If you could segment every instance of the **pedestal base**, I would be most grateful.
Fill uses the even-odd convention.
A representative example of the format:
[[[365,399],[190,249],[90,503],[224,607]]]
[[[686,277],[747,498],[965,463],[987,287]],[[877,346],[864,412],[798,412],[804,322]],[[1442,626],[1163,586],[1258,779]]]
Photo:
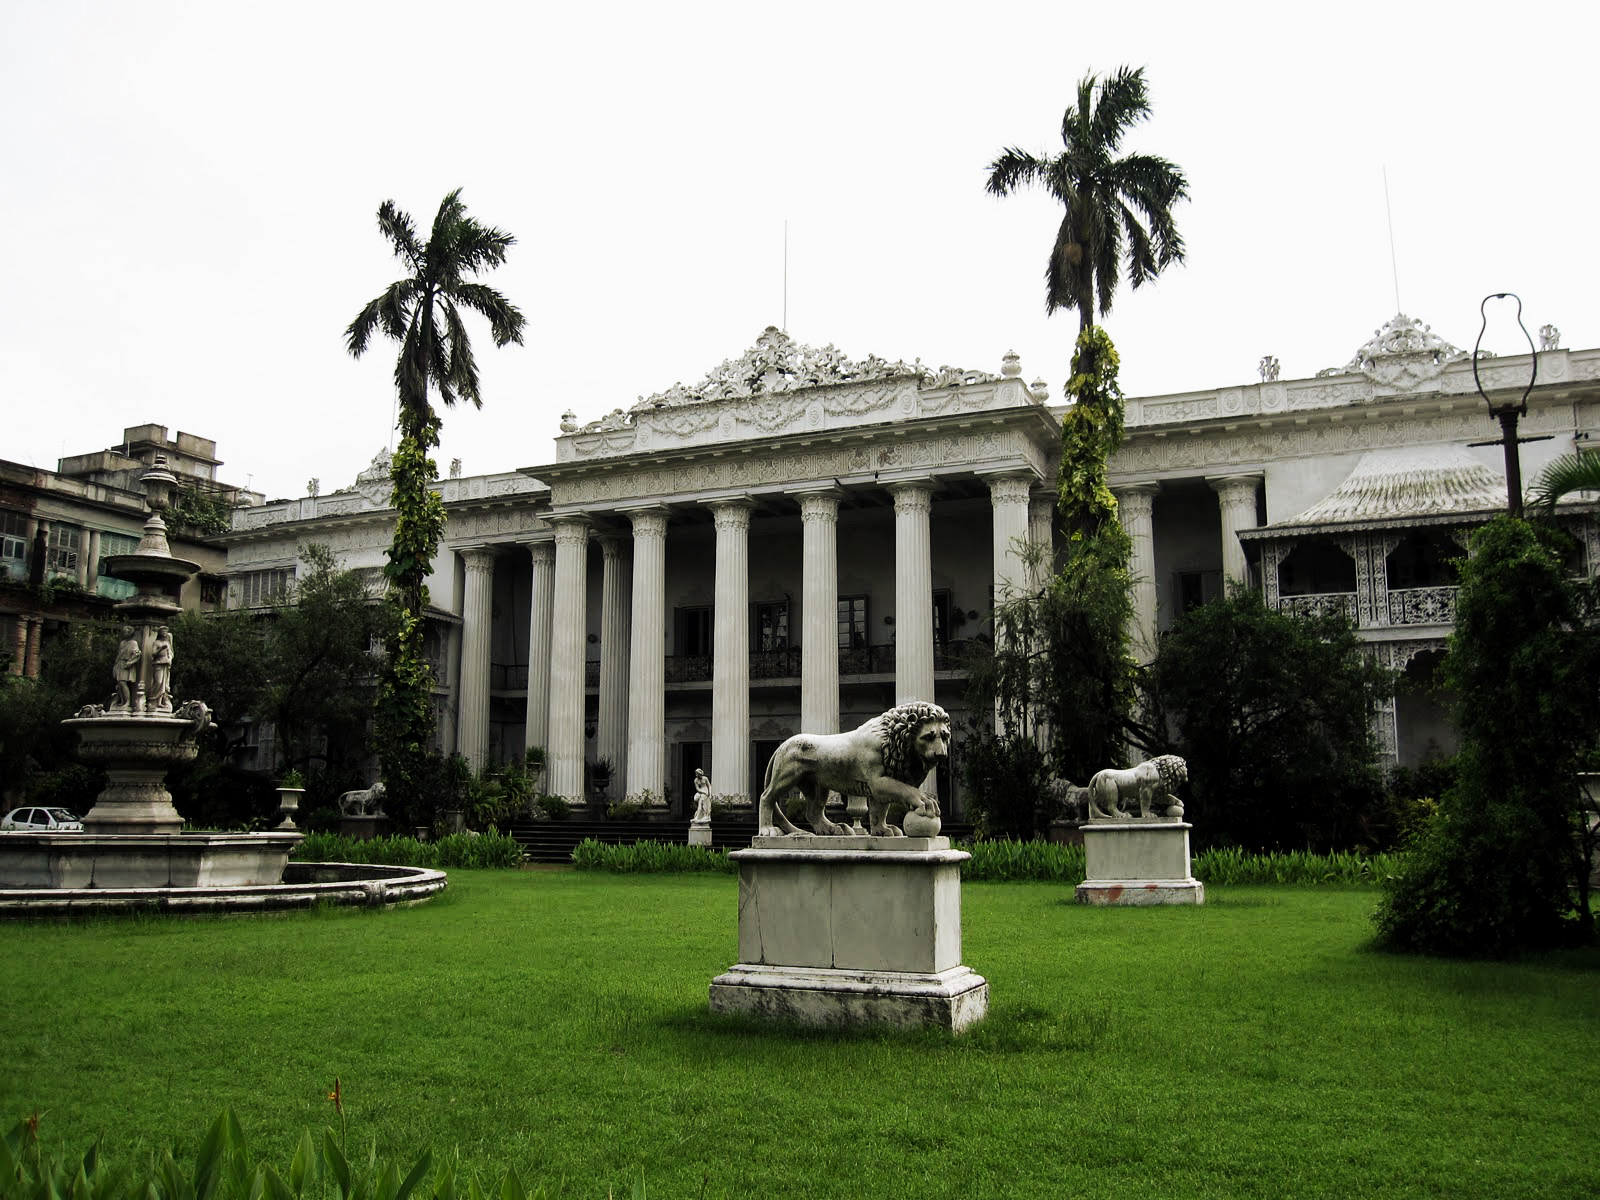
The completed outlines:
[[[357,816],[345,816],[341,818],[340,827],[341,835],[357,841],[370,840],[383,834],[387,828],[388,817],[384,814]]]
[[[1139,822],[1117,823],[1091,822],[1082,828],[1086,865],[1086,879],[1075,891],[1077,902],[1098,905],[1137,906],[1172,905],[1199,905],[1204,903],[1204,885],[1192,877],[1188,832],[1191,826],[1183,822]]]
[[[688,844],[692,846],[704,846],[709,847],[713,845],[712,830],[710,823],[691,823],[688,832]]]
[[[713,1012],[740,1012],[815,1025],[869,1023],[961,1029],[983,1018],[987,1010],[988,982],[961,963],[960,863],[971,856],[949,849],[945,838],[798,837],[756,837],[751,848],[730,855],[739,864],[739,963],[711,982],[710,1002]]]
[[[712,1012],[751,1014],[766,1018],[817,1026],[880,1024],[902,1027],[936,1026],[956,1033],[987,1015],[988,981],[962,965],[940,973],[876,972],[739,964],[711,982],[710,1005]]]

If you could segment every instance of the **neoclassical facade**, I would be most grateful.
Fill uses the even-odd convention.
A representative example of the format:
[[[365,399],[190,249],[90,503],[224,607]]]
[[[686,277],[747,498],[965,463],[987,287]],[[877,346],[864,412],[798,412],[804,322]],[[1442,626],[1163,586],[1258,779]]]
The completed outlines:
[[[770,327],[751,349],[690,388],[680,385],[583,425],[569,411],[551,458],[513,471],[441,482],[450,522],[429,586],[442,744],[479,764],[544,745],[549,792],[582,797],[585,761],[612,765],[612,791],[682,815],[701,767],[719,795],[748,804],[771,749],[790,734],[848,729],[897,702],[927,698],[965,716],[962,643],[987,637],[994,598],[1033,583],[1022,547],[1051,540],[1060,410],[1009,354],[997,374],[868,359],[802,346]],[[1278,607],[1346,604],[1375,650],[1401,666],[1438,649],[1449,627],[1448,570],[1436,530],[1455,538],[1504,504],[1496,434],[1461,353],[1399,316],[1343,367],[1315,377],[1128,400],[1126,442],[1111,464],[1121,515],[1134,541],[1139,650],[1146,655],[1177,614],[1220,593],[1228,578],[1256,583]],[[238,512],[228,542],[229,575],[241,600],[294,572],[300,545],[328,543],[349,567],[378,571],[391,533],[386,457],[381,454],[349,490]],[[1600,403],[1600,351],[1572,352],[1545,349],[1523,430],[1550,440],[1525,446],[1525,475],[1594,434]],[[1405,699],[1385,716],[1389,753],[1401,762],[1449,749],[1437,711]],[[1486,372],[1493,388],[1527,378],[1530,357],[1495,360]],[[1570,519],[1588,542],[1588,571],[1599,561],[1592,504],[1577,503]],[[944,778],[939,786],[959,812],[959,788]]]

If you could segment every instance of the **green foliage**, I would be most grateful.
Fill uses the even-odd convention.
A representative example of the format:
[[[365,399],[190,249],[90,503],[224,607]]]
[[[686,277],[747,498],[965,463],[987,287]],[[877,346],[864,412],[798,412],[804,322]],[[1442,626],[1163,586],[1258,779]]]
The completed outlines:
[[[1549,463],[1534,482],[1528,496],[1529,509],[1547,517],[1552,514],[1557,503],[1566,496],[1582,491],[1600,491],[1600,450],[1579,451],[1558,457]]]
[[[564,821],[570,816],[571,810],[570,802],[564,797],[546,793],[540,795],[536,801],[537,808],[543,812],[546,818],[553,821]]]
[[[1575,932],[1590,938],[1593,924],[1583,892],[1575,929],[1566,928],[1575,878],[1588,872],[1574,835],[1583,816],[1572,776],[1600,737],[1600,610],[1594,581],[1573,580],[1562,567],[1567,537],[1547,526],[1504,516],[1479,530],[1472,539],[1472,556],[1461,562],[1456,621],[1443,671],[1452,695],[1452,716],[1461,737],[1457,776],[1431,819],[1409,848],[1402,869],[1390,883],[1376,919],[1380,943],[1393,949],[1445,955],[1503,957],[1555,944]]]
[[[1008,147],[990,166],[986,190],[1001,197],[1029,184],[1043,187],[1065,209],[1045,273],[1047,313],[1075,307],[1084,329],[1094,324],[1096,313],[1109,313],[1125,259],[1131,287],[1137,289],[1167,266],[1184,260],[1184,244],[1173,219],[1172,208],[1187,197],[1187,182],[1180,168],[1162,158],[1144,153],[1115,157],[1125,132],[1151,115],[1143,69],[1123,66],[1102,81],[1091,72],[1078,85],[1076,104],[1065,111],[1060,129],[1064,150],[1050,158]]]
[[[339,862],[434,868],[469,868],[504,869],[519,867],[524,860],[522,847],[515,839],[491,827],[487,832],[450,834],[428,842],[405,836],[392,836],[358,840],[334,833],[309,833],[291,856],[295,861],[316,862]]]
[[[1176,740],[1152,748],[1184,756],[1189,770],[1190,818],[1211,844],[1233,843],[1255,849],[1304,846],[1320,849],[1388,845],[1394,833],[1386,816],[1372,722],[1376,706],[1394,687],[1394,675],[1363,652],[1363,646],[1343,614],[1299,615],[1268,609],[1259,591],[1234,586],[1228,596],[1183,614],[1165,634],[1149,676],[1152,736],[1159,739],[1168,726],[1176,730]]]
[[[439,1159],[427,1148],[402,1173],[401,1164],[374,1151],[365,1158],[346,1158],[343,1136],[327,1128],[319,1138],[304,1130],[292,1159],[283,1171],[252,1154],[238,1119],[225,1107],[200,1145],[192,1162],[178,1160],[170,1150],[150,1155],[139,1165],[115,1164],[96,1142],[78,1160],[57,1152],[46,1153],[38,1141],[38,1116],[23,1119],[0,1142],[0,1200],[325,1200],[330,1193],[341,1200],[465,1200],[543,1200],[544,1188],[528,1194],[514,1171],[506,1170],[498,1186],[486,1192],[475,1173],[458,1160]]]
[[[737,865],[723,850],[700,846],[644,840],[626,846],[606,844],[593,839],[585,839],[576,846],[572,856],[578,870],[603,871],[618,873],[704,873],[737,874]]]
[[[1235,847],[1221,847],[1195,853],[1191,868],[1195,877],[1204,883],[1229,886],[1272,885],[1376,884],[1397,870],[1398,857],[1386,854],[1374,855],[1345,851],[1322,854],[1306,851],[1254,853]],[[1083,846],[1040,841],[980,840],[958,846],[972,856],[961,868],[963,880],[973,882],[1051,882],[1074,886],[1084,881],[1086,870]]]
[[[971,810],[988,833],[1026,839],[1049,823],[1045,784],[1051,774],[1081,782],[1100,769],[1124,764],[1137,694],[1139,668],[1129,651],[1131,543],[1118,521],[1116,501],[1107,484],[1106,462],[1123,440],[1123,399],[1117,380],[1119,357],[1104,330],[1094,326],[1079,333],[1069,388],[1073,401],[1063,418],[1057,511],[1069,536],[1061,567],[1038,591],[1006,598],[995,609],[996,641],[992,655],[969,662],[968,707],[976,716],[964,740],[962,759]],[[1034,748],[1047,742],[1048,755]]]
[[[165,517],[170,532],[178,535],[201,536],[213,536],[227,532],[231,527],[231,509],[224,496],[191,485],[176,489]]]

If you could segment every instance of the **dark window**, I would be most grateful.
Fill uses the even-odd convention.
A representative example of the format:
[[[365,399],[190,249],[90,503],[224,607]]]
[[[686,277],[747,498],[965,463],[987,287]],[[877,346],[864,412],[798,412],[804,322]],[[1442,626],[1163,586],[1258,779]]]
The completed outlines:
[[[1423,531],[1407,535],[1389,556],[1386,563],[1387,585],[1389,589],[1398,590],[1457,585],[1458,580],[1456,570],[1451,560],[1464,556],[1464,552],[1448,535],[1437,531]]]
[[[1222,592],[1222,572],[1216,571],[1177,572],[1175,586],[1177,615],[1182,615],[1218,598]]]
[[[864,649],[867,644],[867,597],[863,595],[839,597],[837,603],[837,618],[838,646],[839,650]]]
[[[785,650],[790,646],[789,625],[789,603],[785,601],[755,603],[752,628],[753,642],[752,648],[754,652],[761,653]]]
[[[948,647],[951,625],[952,603],[950,590],[936,590],[932,597],[933,627],[935,649],[943,650]]]
[[[676,625],[675,650],[678,655],[691,656],[707,656],[713,653],[713,608],[709,606],[682,607],[676,610]]]

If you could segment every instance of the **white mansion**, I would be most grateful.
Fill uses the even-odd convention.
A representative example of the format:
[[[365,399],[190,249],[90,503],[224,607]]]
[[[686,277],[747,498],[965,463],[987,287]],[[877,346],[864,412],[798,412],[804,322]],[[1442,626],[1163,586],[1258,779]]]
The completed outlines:
[[[1018,547],[1051,538],[1060,410],[1008,354],[998,374],[865,359],[800,346],[770,327],[751,350],[692,387],[678,386],[581,427],[569,412],[549,463],[440,483],[450,520],[430,585],[442,746],[481,764],[539,744],[548,750],[547,791],[580,797],[584,760],[609,759],[626,794],[681,812],[698,766],[722,795],[751,797],[772,746],[793,733],[848,729],[898,701],[927,698],[964,715],[960,644],[984,635],[995,595],[1030,582]],[[1466,355],[1406,317],[1395,317],[1342,368],[1286,382],[1264,361],[1262,383],[1127,400],[1127,439],[1110,466],[1123,520],[1134,540],[1139,643],[1146,653],[1175,615],[1220,593],[1226,578],[1255,581],[1277,607],[1343,607],[1384,660],[1419,676],[1443,649],[1454,611],[1450,566],[1465,533],[1506,506],[1501,448]],[[236,511],[226,542],[234,603],[256,603],[293,575],[299,545],[329,544],[349,568],[381,568],[393,525],[384,455],[347,491]],[[1600,350],[1567,352],[1548,330],[1522,431],[1525,478],[1600,428]],[[1402,694],[1381,721],[1390,758],[1409,765],[1453,746],[1436,705],[1420,690]],[[1522,390],[1533,364],[1527,354],[1479,363],[1485,388]],[[1566,506],[1585,543],[1589,573],[1600,567],[1600,504]]]

